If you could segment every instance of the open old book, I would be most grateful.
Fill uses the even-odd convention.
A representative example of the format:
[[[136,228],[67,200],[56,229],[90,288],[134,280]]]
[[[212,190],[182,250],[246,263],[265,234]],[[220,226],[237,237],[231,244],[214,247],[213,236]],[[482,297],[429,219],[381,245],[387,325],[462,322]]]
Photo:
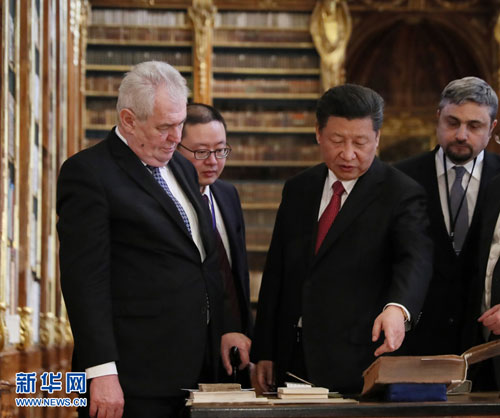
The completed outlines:
[[[498,340],[472,347],[461,355],[411,356],[383,356],[374,361],[363,373],[364,383],[362,395],[370,394],[379,391],[389,384],[400,383],[439,383],[446,384],[449,389],[460,384],[466,379],[468,366],[493,357],[500,355],[500,340]]]

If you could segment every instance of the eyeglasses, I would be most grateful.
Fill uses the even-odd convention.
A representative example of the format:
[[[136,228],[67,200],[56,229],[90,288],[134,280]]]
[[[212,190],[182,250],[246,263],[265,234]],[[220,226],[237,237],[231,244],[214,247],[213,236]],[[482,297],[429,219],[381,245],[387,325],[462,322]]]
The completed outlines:
[[[231,147],[228,146],[224,148],[220,148],[215,150],[199,149],[201,150],[192,150],[181,144],[180,142],[178,146],[179,146],[193,153],[196,160],[204,160],[210,157],[211,154],[213,153],[217,159],[223,159],[227,157],[231,152],[232,151]]]

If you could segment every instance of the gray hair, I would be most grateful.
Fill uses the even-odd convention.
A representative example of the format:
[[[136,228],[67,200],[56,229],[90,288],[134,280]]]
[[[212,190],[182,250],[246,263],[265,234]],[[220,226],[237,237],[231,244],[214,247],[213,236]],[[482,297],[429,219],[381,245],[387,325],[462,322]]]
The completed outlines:
[[[496,118],[498,107],[498,99],[497,95],[490,85],[480,78],[470,76],[451,81],[442,91],[441,98],[439,105],[439,110],[443,109],[446,105],[451,104],[459,105],[466,102],[472,102],[489,107],[491,122]]]
[[[139,120],[146,120],[153,112],[156,91],[161,85],[166,86],[168,97],[174,101],[181,101],[187,104],[187,99],[189,92],[185,79],[174,67],[164,62],[156,61],[149,61],[135,65],[124,77],[119,88],[118,99],[116,108],[118,113],[125,108],[131,109],[135,114]]]

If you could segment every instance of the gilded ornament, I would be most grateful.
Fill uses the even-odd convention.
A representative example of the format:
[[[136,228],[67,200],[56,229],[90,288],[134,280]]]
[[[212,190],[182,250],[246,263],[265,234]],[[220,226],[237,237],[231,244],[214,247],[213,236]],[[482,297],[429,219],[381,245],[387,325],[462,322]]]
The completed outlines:
[[[193,0],[193,6],[188,9],[188,13],[192,21],[195,30],[194,43],[194,62],[198,77],[195,76],[194,95],[196,101],[207,103],[210,101],[210,93],[211,87],[210,83],[211,77],[209,73],[210,69],[211,53],[211,42],[213,34],[214,21],[217,10],[210,0]]]
[[[8,331],[5,322],[5,313],[7,308],[6,304],[3,302],[1,303],[0,304],[0,351],[2,351],[6,344],[8,340]]]
[[[32,324],[32,319],[31,317],[32,313],[32,309],[28,307],[18,307],[17,311],[20,317],[20,340],[17,346],[18,350],[25,350],[32,345],[32,337],[33,333]]]
[[[347,3],[345,0],[320,0],[316,5],[311,17],[310,31],[313,39],[314,44],[321,58],[321,72],[322,86],[324,90],[334,86],[345,82],[345,63],[346,49],[352,30],[352,23]]]
[[[55,317],[53,313],[50,312],[46,313],[40,313],[40,342],[43,347],[48,347],[54,343],[54,333]]]

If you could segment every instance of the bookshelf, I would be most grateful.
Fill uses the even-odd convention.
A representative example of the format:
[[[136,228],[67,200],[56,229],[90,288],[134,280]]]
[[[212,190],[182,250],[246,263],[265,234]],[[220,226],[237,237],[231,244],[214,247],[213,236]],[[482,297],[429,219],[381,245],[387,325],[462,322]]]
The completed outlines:
[[[91,10],[88,28],[86,45],[85,92],[85,114],[84,118],[85,146],[89,146],[102,139],[116,122],[116,114],[115,109],[119,84],[124,74],[134,65],[142,61],[153,60],[165,61],[176,67],[188,80],[188,84],[192,87],[193,59],[193,29],[186,9],[169,9],[96,7]]]
[[[213,48],[213,105],[222,112],[228,126],[228,142],[233,150],[222,177],[235,185],[240,193],[245,219],[251,282],[251,301],[256,303],[263,267],[271,238],[284,180],[300,171],[318,163],[319,155],[315,140],[315,105],[321,91],[320,70],[320,59],[316,51],[309,31],[310,11],[296,12],[284,11],[218,10],[215,20]]]

